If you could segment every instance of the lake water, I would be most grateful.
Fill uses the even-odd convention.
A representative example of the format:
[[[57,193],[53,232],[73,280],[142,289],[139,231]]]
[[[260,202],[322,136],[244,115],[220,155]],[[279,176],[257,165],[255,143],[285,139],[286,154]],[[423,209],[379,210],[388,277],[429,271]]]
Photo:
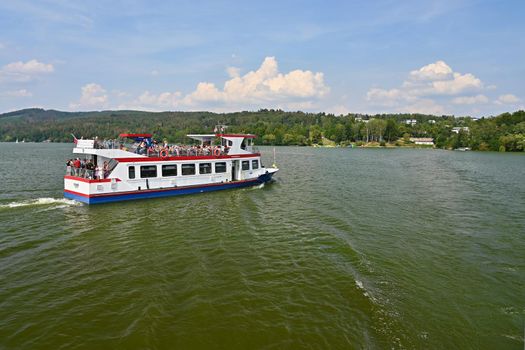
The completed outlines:
[[[262,187],[187,196],[89,206],[62,199],[64,160],[71,156],[71,144],[5,144],[0,144],[0,349],[148,349],[347,349],[351,348],[462,349],[523,349],[525,316],[525,155],[431,150],[277,148],[277,164],[281,169],[273,182]],[[272,148],[261,148],[266,165],[273,163]]]

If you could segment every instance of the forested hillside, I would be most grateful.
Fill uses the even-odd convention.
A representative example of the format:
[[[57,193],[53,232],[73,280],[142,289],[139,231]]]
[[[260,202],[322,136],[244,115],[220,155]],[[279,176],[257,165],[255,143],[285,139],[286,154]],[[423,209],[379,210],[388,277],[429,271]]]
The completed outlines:
[[[208,112],[161,112],[157,113],[137,111],[69,112],[38,109],[26,109],[0,115],[0,141],[11,142],[15,140],[65,142],[72,141],[71,133],[81,137],[115,138],[121,132],[152,132],[157,139],[166,139],[171,142],[186,142],[185,135],[189,133],[210,133],[217,124],[229,125],[228,132],[247,132],[257,134],[257,144],[278,145],[309,145],[327,142],[344,145],[351,143],[377,142],[381,144],[405,142],[411,137],[433,137],[438,148],[447,148],[470,147],[475,150],[514,151],[523,151],[525,147],[525,111],[506,113],[496,117],[477,119],[415,114],[394,114],[372,115],[350,114],[343,116],[321,113],[286,112],[279,110],[260,110],[256,112],[241,112],[220,114]],[[463,127],[459,132],[453,132],[453,127]]]

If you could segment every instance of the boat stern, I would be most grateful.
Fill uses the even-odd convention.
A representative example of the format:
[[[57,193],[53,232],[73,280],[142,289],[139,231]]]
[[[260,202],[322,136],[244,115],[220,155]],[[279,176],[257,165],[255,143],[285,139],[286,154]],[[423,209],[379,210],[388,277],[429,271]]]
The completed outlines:
[[[117,192],[122,184],[120,180],[115,178],[98,180],[93,180],[75,176],[64,176],[64,197],[70,199],[78,201],[83,203],[90,204],[94,203],[94,198],[98,195],[108,194]]]

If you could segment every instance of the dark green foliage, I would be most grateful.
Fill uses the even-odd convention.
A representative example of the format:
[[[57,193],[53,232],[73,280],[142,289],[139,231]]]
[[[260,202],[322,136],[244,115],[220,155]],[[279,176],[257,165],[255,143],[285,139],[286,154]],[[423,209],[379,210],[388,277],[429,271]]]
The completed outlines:
[[[288,112],[264,109],[254,112],[241,112],[220,114],[208,112],[161,112],[157,113],[136,111],[66,112],[39,109],[35,108],[0,114],[0,141],[12,141],[17,140],[35,141],[72,142],[71,132],[78,137],[116,138],[122,132],[152,132],[157,139],[180,143],[188,141],[186,133],[210,133],[217,124],[229,124],[228,133],[252,133],[257,135],[256,143],[270,145],[301,145],[322,144],[324,138],[343,145],[353,142],[361,143],[371,141],[393,143],[404,137],[433,137],[438,148],[447,148],[470,147],[475,150],[512,151],[525,151],[525,111],[505,113],[496,117],[476,120],[469,118],[456,118],[452,116],[437,116],[417,114],[398,114],[364,115],[350,114],[343,116],[321,113]],[[468,127],[470,132],[462,131],[457,134],[452,132],[452,128],[457,126]],[[406,119],[414,119],[418,122],[414,125],[405,124]]]

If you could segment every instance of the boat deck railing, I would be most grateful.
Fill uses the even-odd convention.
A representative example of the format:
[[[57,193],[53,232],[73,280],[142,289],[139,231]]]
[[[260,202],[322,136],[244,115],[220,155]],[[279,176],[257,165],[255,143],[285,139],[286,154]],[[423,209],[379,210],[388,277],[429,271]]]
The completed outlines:
[[[67,166],[66,169],[66,176],[71,176],[86,179],[92,180],[99,179],[100,176],[97,176],[96,172],[97,171],[83,168],[76,168],[73,166]],[[102,174],[102,178],[105,178],[104,174]]]
[[[94,149],[101,149],[114,150],[119,149],[140,155],[144,155],[150,157],[176,157],[199,156],[221,156],[228,155],[229,147],[222,146],[198,145],[175,145],[155,143],[147,145],[143,142],[125,143],[120,140],[99,140],[95,138],[93,144]],[[258,147],[251,145],[242,148],[245,150],[252,153],[259,153]]]
[[[114,149],[118,149],[141,155],[145,155],[149,157],[175,157],[198,156],[220,156],[227,155],[229,148],[225,148],[221,146],[179,145],[166,145],[154,144],[150,146],[142,146],[141,143],[126,144],[118,141],[119,140],[105,140],[101,141],[94,139],[94,149],[106,149],[110,150]]]
[[[219,147],[206,147],[176,146],[169,146],[167,147],[158,147],[142,148],[138,147],[134,149],[128,149],[128,151],[141,155],[145,155],[149,157],[177,157],[200,156],[220,156],[227,155],[228,151],[223,149]]]

